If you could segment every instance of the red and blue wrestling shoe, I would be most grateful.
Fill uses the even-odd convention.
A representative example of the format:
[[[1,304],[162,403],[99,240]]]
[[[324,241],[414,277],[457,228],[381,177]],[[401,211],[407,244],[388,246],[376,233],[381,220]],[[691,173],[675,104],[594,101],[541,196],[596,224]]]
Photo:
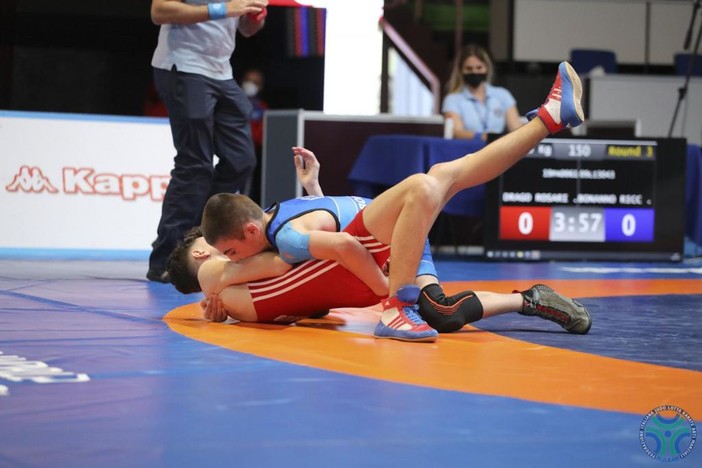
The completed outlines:
[[[530,120],[537,116],[544,123],[551,134],[556,133],[566,128],[578,127],[585,120],[581,102],[582,94],[582,86],[581,81],[577,73],[569,63],[563,61],[559,66],[559,70],[556,79],[546,100],[542,106],[527,113],[526,117]]]
[[[383,314],[373,333],[376,338],[394,339],[403,341],[424,342],[435,342],[438,336],[438,332],[429,326],[419,315],[417,301],[420,291],[419,286],[409,285],[398,289],[397,294],[383,301]]]

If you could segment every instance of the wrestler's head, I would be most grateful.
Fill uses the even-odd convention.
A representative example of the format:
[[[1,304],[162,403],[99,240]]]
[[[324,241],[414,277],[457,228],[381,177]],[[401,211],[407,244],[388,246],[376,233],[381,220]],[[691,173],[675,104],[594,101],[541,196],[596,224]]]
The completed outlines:
[[[266,218],[263,210],[249,198],[243,195],[222,193],[212,196],[208,201],[204,209],[201,226],[202,233],[207,242],[235,262],[259,253],[270,247],[265,234]]]
[[[184,294],[188,294],[198,292],[202,290],[198,280],[198,271],[203,262],[209,259],[214,253],[219,254],[214,248],[206,242],[199,227],[195,227],[188,231],[170,255],[167,264],[167,270],[171,281],[178,291]]]

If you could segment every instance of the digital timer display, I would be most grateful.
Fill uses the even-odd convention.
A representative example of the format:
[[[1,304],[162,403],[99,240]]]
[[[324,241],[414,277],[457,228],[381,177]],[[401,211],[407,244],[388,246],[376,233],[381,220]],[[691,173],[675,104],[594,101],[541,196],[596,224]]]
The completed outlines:
[[[536,147],[521,161],[488,186],[487,192],[485,253],[490,258],[624,258],[680,260],[681,256],[684,225],[683,207],[684,193],[685,141],[680,139],[621,140],[576,138],[546,139]]]
[[[654,213],[652,209],[602,208],[557,207],[549,208],[536,207],[526,208],[503,205],[500,209],[500,229],[499,238],[505,240],[519,240],[526,239],[547,240],[557,242],[564,241],[605,242],[611,241],[632,242],[653,242]]]

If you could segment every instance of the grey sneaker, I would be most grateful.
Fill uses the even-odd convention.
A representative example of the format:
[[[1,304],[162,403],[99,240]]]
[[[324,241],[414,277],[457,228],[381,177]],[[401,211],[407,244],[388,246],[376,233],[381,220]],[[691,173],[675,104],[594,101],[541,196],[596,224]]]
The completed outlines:
[[[590,315],[584,306],[578,302],[574,300],[561,295],[556,292],[551,288],[542,284],[538,284],[533,286],[528,290],[520,292],[524,299],[522,309],[519,313],[528,316],[532,316],[536,315],[540,317],[557,323],[570,333],[579,334],[587,334],[591,327],[592,321]]]

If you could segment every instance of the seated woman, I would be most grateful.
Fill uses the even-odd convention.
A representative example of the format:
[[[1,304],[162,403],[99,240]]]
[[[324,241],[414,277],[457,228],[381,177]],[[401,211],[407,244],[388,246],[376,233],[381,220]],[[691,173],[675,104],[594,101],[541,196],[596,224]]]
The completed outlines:
[[[455,59],[450,80],[447,86],[447,94],[443,101],[442,108],[445,117],[453,121],[453,138],[463,138],[467,139],[480,138],[485,141],[488,133],[502,133],[519,128],[522,124],[515,99],[507,89],[491,85],[493,70],[493,64],[487,51],[481,47],[474,45],[466,45]]]

